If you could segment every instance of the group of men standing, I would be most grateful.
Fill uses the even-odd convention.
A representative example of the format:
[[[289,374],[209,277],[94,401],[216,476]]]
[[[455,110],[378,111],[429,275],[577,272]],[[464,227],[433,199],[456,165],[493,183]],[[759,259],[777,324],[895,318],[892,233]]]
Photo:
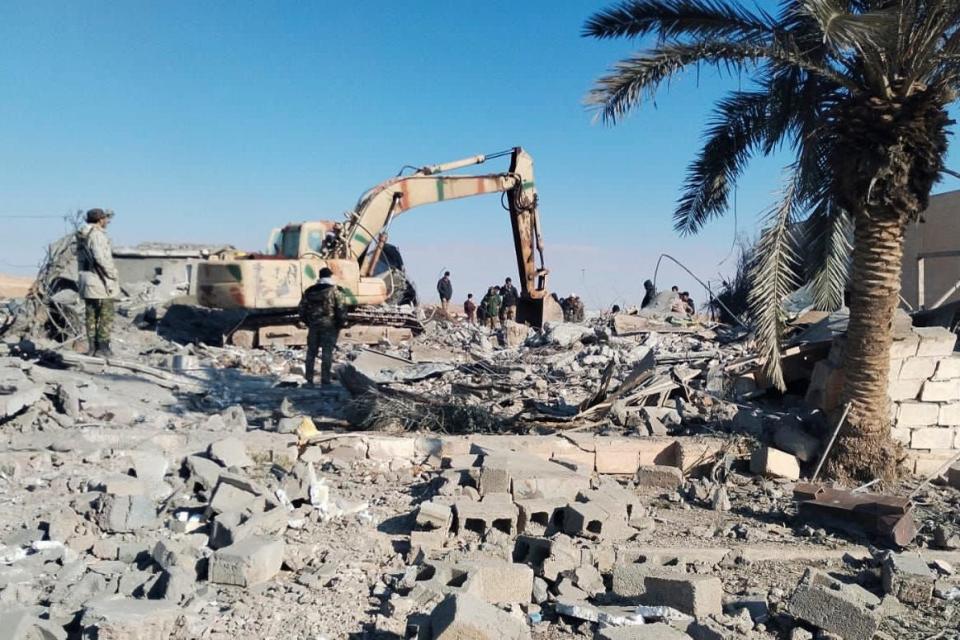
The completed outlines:
[[[463,306],[467,322],[471,324],[480,324],[494,330],[506,320],[515,321],[517,316],[517,307],[520,295],[511,278],[507,277],[502,285],[489,287],[486,293],[479,303],[475,301],[473,292],[468,294]],[[453,289],[448,270],[437,283],[437,289],[441,303],[441,310],[445,316],[450,317],[449,305],[453,295]]]

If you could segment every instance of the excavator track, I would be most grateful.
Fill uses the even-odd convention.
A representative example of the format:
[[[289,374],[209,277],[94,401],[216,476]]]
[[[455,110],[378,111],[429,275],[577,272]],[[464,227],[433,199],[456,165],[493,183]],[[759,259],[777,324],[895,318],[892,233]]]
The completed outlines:
[[[347,327],[341,331],[341,340],[371,344],[375,344],[385,339],[396,342],[422,332],[424,328],[413,308],[387,305],[353,307],[347,314]],[[274,311],[249,313],[242,322],[224,336],[224,343],[251,348],[274,346],[306,346],[307,330],[301,326],[298,315],[292,310]]]

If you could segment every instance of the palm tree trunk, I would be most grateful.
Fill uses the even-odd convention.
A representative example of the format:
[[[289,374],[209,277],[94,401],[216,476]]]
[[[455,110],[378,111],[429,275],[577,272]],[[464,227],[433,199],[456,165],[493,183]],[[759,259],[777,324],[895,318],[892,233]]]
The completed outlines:
[[[860,211],[855,220],[853,259],[851,279],[850,320],[846,341],[844,360],[845,385],[842,405],[850,403],[850,412],[833,450],[828,468],[834,476],[864,481],[876,478],[892,481],[898,474],[899,447],[890,439],[890,404],[888,393],[890,347],[893,339],[892,324],[899,299],[903,246],[904,216],[888,211]]]

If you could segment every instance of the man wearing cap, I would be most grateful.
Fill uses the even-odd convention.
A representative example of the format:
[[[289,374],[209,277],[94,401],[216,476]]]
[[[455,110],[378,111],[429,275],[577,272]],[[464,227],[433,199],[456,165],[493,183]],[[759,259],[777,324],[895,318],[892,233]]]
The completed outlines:
[[[313,386],[316,356],[321,350],[321,384],[326,385],[332,384],[332,362],[339,332],[346,324],[346,310],[337,286],[334,282],[332,271],[326,267],[319,271],[319,278],[316,283],[304,291],[299,306],[299,315],[308,328],[305,376],[308,385]]]
[[[89,355],[111,356],[110,335],[115,313],[114,301],[119,295],[118,273],[113,261],[111,242],[105,231],[113,215],[111,211],[95,208],[86,212],[86,226],[77,233],[77,247],[80,295],[85,300],[85,322]]]

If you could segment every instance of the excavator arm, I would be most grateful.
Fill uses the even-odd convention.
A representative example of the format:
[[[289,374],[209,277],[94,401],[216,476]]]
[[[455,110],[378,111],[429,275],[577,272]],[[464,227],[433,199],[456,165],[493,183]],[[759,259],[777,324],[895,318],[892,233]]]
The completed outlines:
[[[360,260],[374,240],[384,241],[383,234],[395,217],[417,206],[491,193],[505,193],[510,216],[521,287],[521,298],[517,319],[540,326],[544,321],[562,319],[562,314],[557,303],[549,296],[547,288],[548,271],[543,262],[543,243],[538,210],[538,199],[534,180],[532,157],[519,147],[489,155],[479,155],[448,163],[423,167],[408,175],[395,177],[380,184],[363,194],[342,228],[334,250],[338,257]],[[506,155],[512,156],[509,172],[480,175],[445,175],[452,171],[477,164]]]

